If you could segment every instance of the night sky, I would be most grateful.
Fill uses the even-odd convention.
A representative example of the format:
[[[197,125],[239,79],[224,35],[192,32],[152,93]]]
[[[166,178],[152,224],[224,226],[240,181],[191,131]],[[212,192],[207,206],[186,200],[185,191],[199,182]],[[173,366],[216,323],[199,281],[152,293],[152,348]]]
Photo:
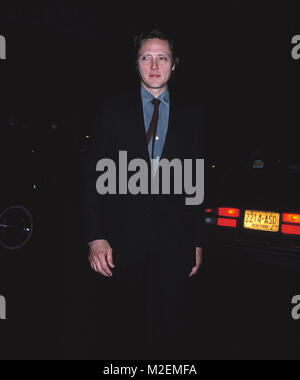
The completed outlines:
[[[230,161],[243,159],[258,146],[280,151],[296,144],[293,135],[297,129],[297,118],[298,90],[300,82],[299,63],[291,58],[291,38],[300,33],[297,27],[297,12],[290,2],[279,6],[262,1],[258,3],[233,1],[221,2],[209,1],[176,3],[172,1],[165,1],[160,4],[110,1],[108,5],[75,5],[71,2],[53,1],[47,5],[30,2],[11,2],[6,6],[1,4],[0,21],[0,33],[7,39],[7,61],[0,61],[0,69],[2,117],[12,112],[17,114],[20,122],[34,125],[38,136],[42,136],[50,123],[55,122],[64,136],[65,149],[73,152],[79,149],[81,137],[89,133],[91,124],[99,103],[109,94],[131,89],[137,82],[136,71],[132,61],[132,41],[137,32],[158,27],[171,33],[177,43],[177,50],[181,61],[172,83],[174,90],[206,105],[207,129],[207,150],[210,158]]]

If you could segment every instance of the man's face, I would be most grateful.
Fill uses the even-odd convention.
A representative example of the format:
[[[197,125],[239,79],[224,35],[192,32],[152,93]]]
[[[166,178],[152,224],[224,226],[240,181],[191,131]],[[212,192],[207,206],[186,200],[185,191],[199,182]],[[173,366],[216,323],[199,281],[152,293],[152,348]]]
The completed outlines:
[[[161,40],[156,38],[148,40],[143,43],[139,52],[138,61],[138,67],[140,75],[142,82],[147,88],[152,89],[161,89],[165,87],[169,80],[171,75],[172,69],[172,53],[171,53],[168,41]]]

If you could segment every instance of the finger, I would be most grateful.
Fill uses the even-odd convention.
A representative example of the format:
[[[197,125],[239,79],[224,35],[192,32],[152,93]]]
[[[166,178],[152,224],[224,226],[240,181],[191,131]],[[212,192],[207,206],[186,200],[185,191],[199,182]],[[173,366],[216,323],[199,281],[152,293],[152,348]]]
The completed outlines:
[[[108,266],[106,259],[106,256],[102,255],[99,259],[102,271],[107,275],[107,276],[112,277],[112,273]]]
[[[91,262],[93,263],[97,270],[98,271],[102,270],[101,269],[100,263],[97,258],[97,256],[93,255],[95,256],[92,256]]]
[[[193,277],[195,274],[195,270],[193,269],[190,274],[189,277]]]
[[[93,262],[96,267],[96,272],[100,273],[101,274],[106,277],[110,277],[110,276],[104,268],[105,264],[106,264],[104,259],[104,265],[103,262],[102,256],[103,258],[105,254],[103,252],[102,254],[94,255],[92,257]]]
[[[100,274],[106,277],[109,277],[102,269],[100,261],[99,261],[97,256],[93,255],[94,256],[90,255],[89,257],[89,261],[92,268],[95,272]]]
[[[109,278],[112,276],[110,276],[102,270],[101,270],[100,274],[105,277]]]
[[[97,271],[96,269],[97,273],[98,273],[105,277],[109,277],[109,275],[102,269],[100,264],[97,265]]]
[[[191,272],[189,277],[195,276],[197,273],[199,268],[197,266],[193,268]]]
[[[100,260],[96,257],[94,257],[93,261],[96,267],[96,271],[101,274],[104,275],[105,275],[105,274],[101,265],[101,264]]]
[[[115,266],[113,260],[113,250],[110,248],[108,251],[107,261],[109,265],[111,268],[115,268]]]
[[[95,265],[92,261],[90,261],[90,265],[93,271],[97,272],[97,269]]]

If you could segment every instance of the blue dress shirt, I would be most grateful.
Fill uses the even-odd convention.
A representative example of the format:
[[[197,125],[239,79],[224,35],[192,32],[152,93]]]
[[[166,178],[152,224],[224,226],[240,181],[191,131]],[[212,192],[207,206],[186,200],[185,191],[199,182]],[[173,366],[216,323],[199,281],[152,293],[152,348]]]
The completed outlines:
[[[162,153],[165,142],[168,129],[169,119],[170,99],[169,92],[167,88],[158,98],[161,102],[159,106],[159,117],[157,130],[156,139],[154,150],[154,157],[159,163]],[[141,94],[142,98],[144,119],[145,124],[145,128],[146,134],[149,129],[153,114],[154,106],[151,102],[154,97],[141,85]],[[148,148],[149,155],[151,161],[152,153],[152,137],[149,143]]]

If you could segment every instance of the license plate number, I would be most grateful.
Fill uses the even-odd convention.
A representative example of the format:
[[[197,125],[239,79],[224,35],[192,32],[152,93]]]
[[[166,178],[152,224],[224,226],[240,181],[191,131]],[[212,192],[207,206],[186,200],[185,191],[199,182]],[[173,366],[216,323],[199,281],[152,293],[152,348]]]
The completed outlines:
[[[270,212],[254,211],[250,210],[246,210],[245,215],[244,224],[244,228],[247,229],[258,230],[272,232],[277,232],[279,231],[280,223],[280,213]]]

